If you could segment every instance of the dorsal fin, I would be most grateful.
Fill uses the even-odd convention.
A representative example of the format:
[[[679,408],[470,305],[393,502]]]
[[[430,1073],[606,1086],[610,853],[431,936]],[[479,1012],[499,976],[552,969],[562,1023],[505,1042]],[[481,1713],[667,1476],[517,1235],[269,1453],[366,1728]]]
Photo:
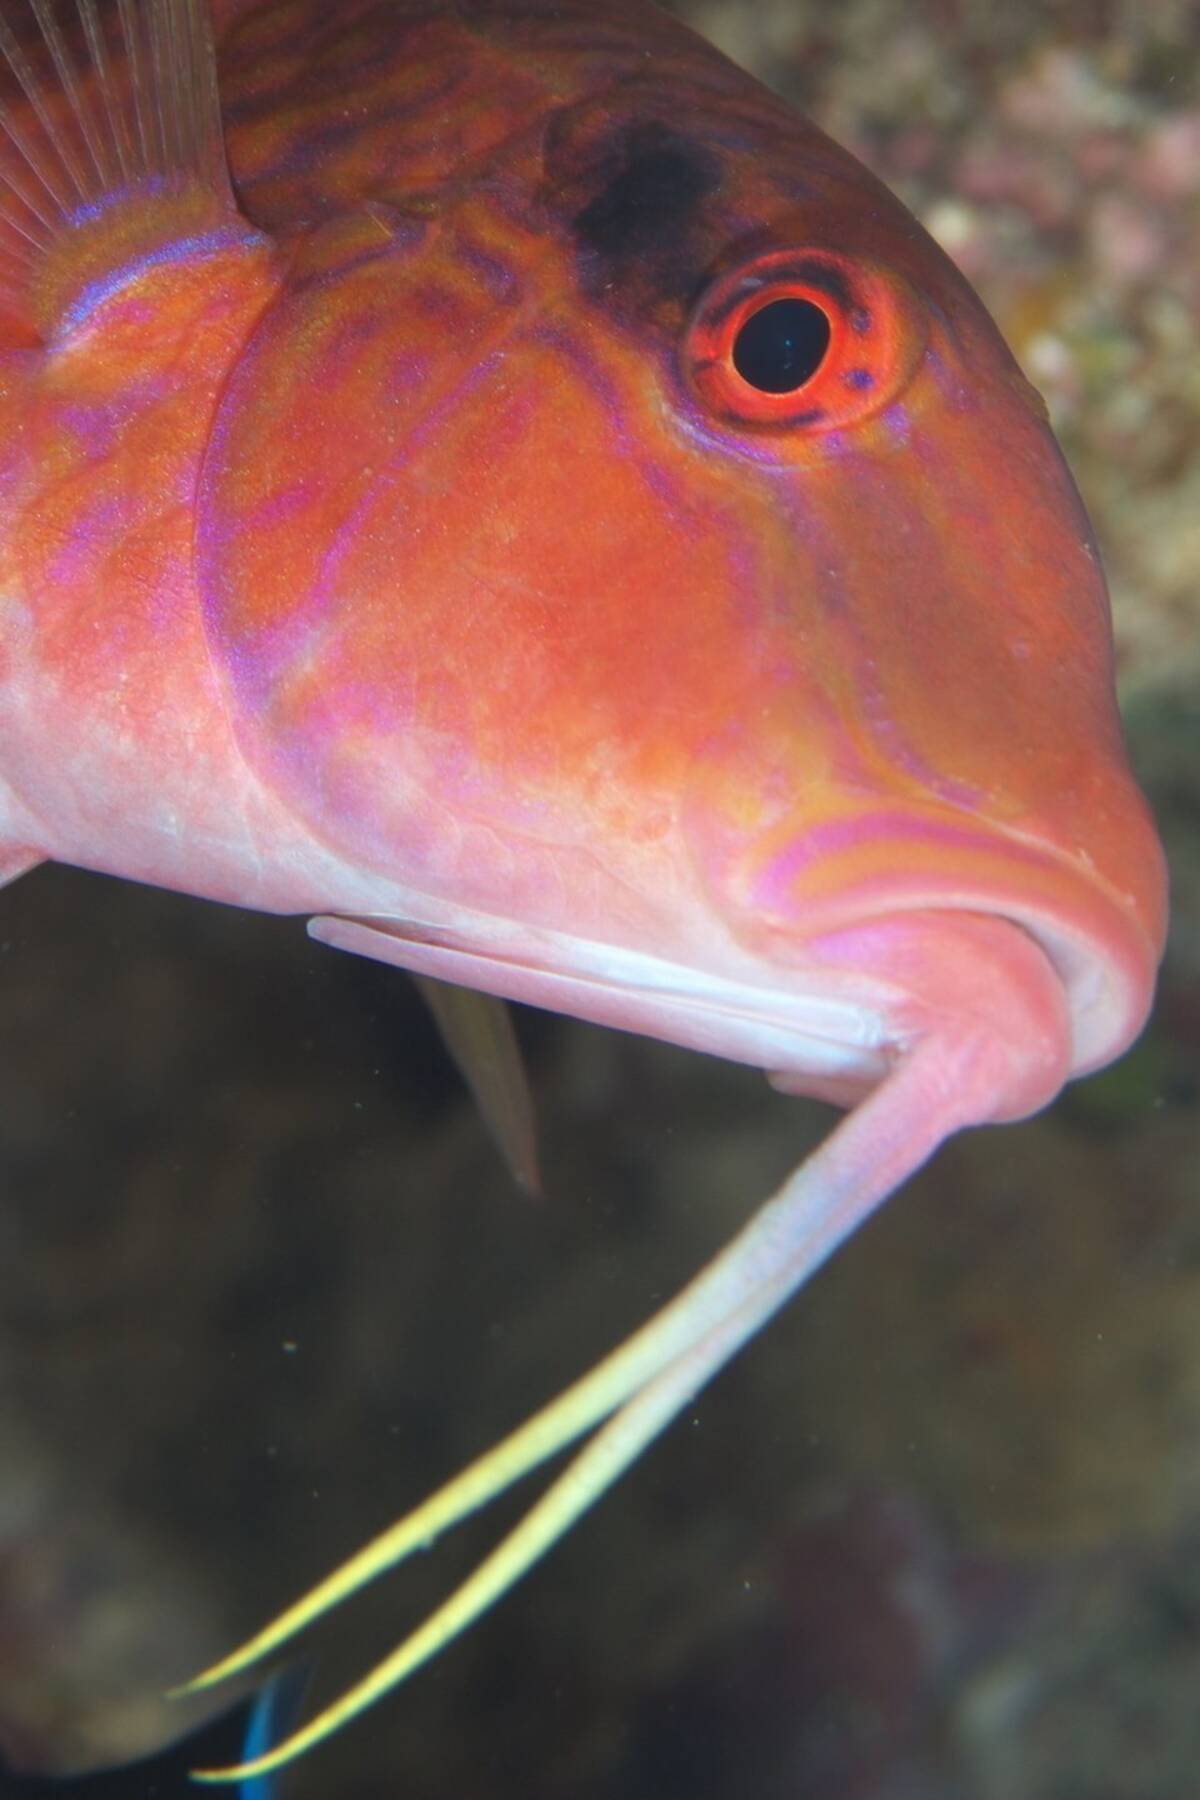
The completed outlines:
[[[156,200],[187,193],[186,228],[195,229],[198,214],[235,210],[225,158],[209,0],[0,0],[0,313],[36,330],[45,311],[34,291],[49,259],[122,201]],[[163,236],[161,215],[154,229]]]

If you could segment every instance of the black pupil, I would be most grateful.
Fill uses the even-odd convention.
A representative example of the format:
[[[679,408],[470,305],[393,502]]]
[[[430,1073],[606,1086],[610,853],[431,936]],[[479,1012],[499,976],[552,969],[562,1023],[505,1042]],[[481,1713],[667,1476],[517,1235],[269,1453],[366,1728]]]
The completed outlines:
[[[820,306],[801,298],[786,298],[771,302],[757,310],[739,330],[733,348],[733,363],[739,375],[752,387],[767,393],[778,394],[794,391],[811,379],[821,365],[830,342],[829,320]]]

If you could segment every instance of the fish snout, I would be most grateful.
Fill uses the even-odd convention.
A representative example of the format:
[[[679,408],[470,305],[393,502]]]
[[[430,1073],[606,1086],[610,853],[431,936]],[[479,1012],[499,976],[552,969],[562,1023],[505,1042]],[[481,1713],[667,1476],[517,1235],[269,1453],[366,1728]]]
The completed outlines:
[[[1149,822],[1137,843],[1130,890],[1117,889],[1082,852],[1072,855],[1057,840],[1007,829],[986,818],[942,806],[860,798],[820,817],[793,818],[735,851],[708,835],[704,871],[710,893],[735,935],[801,996],[834,988],[871,1023],[881,1060],[845,1081],[824,1079],[807,1067],[772,1072],[776,1086],[848,1103],[920,1039],[948,1029],[976,1034],[991,1054],[1015,1059],[996,1087],[996,1118],[1019,1117],[1050,1101],[1064,1081],[1104,1065],[1122,1053],[1139,1034],[1150,1007],[1161,946],[1162,858]]]

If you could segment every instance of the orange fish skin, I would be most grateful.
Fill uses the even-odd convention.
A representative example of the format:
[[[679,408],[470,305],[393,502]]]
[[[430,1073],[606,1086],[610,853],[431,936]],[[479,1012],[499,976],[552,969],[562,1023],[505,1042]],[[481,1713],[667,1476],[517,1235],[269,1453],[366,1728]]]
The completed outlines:
[[[71,329],[45,349],[9,351],[0,358],[0,573],[5,605],[0,767],[37,822],[43,848],[98,867],[111,867],[114,833],[122,856],[171,873],[164,847],[194,835],[193,863],[229,836],[228,815],[236,807],[241,759],[228,728],[195,600],[192,560],[195,487],[215,400],[233,357],[277,281],[274,248],[242,226],[201,252],[155,266],[80,311]],[[235,881],[246,880],[242,853]]]

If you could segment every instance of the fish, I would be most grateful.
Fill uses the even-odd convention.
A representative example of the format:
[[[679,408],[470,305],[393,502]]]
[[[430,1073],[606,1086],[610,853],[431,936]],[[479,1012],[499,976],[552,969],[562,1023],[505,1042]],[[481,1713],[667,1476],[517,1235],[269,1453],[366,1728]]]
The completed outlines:
[[[229,1680],[571,1445],[575,1456],[471,1575],[377,1667],[277,1746],[201,1776],[243,1782],[304,1754],[393,1689],[499,1600],[895,1189],[959,1129],[1025,1118],[1133,1043],[1149,1013],[1167,918],[1163,852],[1122,746],[1106,588],[1089,524],[1045,413],[975,293],[919,224],[857,161],[678,21],[636,0],[215,0],[7,0],[0,40],[11,78],[0,157],[0,873],[12,880],[47,858],[308,921],[317,941],[417,975],[523,1179],[536,1182],[528,1109],[503,1002],[527,1002],[759,1067],[777,1088],[842,1110],[828,1136],[690,1283],[622,1345],[186,1689]]]
[[[263,1688],[200,1726],[166,1749],[130,1763],[85,1773],[57,1776],[19,1773],[0,1760],[0,1800],[96,1800],[181,1800],[195,1792],[189,1772],[198,1760],[233,1757],[252,1760],[286,1737],[297,1712],[309,1676],[303,1669],[286,1669],[273,1676]],[[237,1789],[239,1800],[273,1800],[278,1785],[274,1775],[248,1777]]]

